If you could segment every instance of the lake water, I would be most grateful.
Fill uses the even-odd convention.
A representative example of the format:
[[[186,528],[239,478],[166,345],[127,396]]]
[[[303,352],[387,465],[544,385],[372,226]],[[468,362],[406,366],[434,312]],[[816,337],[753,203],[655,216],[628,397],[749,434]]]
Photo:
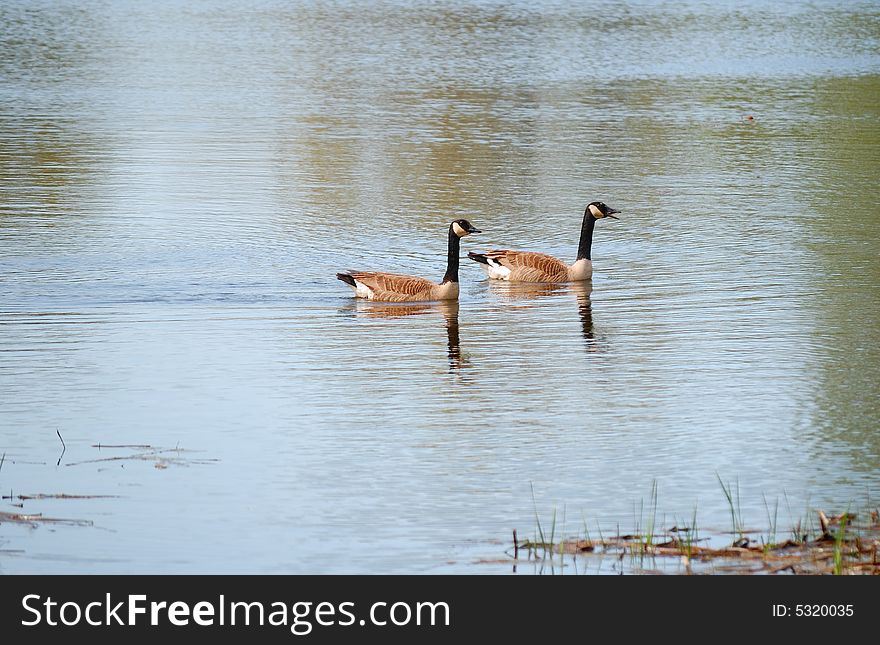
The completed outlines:
[[[557,535],[633,524],[657,482],[659,523],[666,528],[694,514],[706,532],[730,530],[729,508],[717,479],[738,484],[743,522],[759,529],[778,502],[780,530],[817,507],[838,512],[880,497],[880,8],[875,2],[280,2],[5,2],[0,5],[0,454],[0,511],[86,521],[89,525],[0,523],[0,572],[230,572],[505,573],[511,530],[534,537],[536,509],[546,527],[557,510]],[[593,284],[552,288],[488,284],[478,266],[463,260],[459,305],[386,306],[356,301],[334,273],[351,267],[442,277],[447,223],[464,216],[485,232],[463,239],[462,252],[495,247],[538,250],[573,260],[584,205],[598,198],[623,212],[596,225]],[[114,496],[88,499],[16,499],[39,493]]]

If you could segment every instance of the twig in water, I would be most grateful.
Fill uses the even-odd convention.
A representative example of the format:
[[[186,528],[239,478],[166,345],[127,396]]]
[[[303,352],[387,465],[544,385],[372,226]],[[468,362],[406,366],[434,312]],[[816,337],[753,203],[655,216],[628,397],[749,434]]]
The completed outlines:
[[[2,471],[2,467],[4,462],[5,462],[5,457],[6,453],[4,452],[2,456],[1,458],[0,456],[0,471]]]
[[[829,521],[827,517],[821,509],[817,511],[818,518],[820,523],[820,527],[822,531],[822,539],[831,539],[832,537],[829,530]]]
[[[147,444],[99,444],[93,444],[91,447],[100,449],[105,448],[131,448],[150,449],[154,446]]]
[[[61,441],[63,448],[62,452],[57,461],[56,466],[59,466],[64,455],[66,451],[66,445],[61,435],[59,430],[56,428],[56,433],[59,438]]]
[[[513,529],[514,554],[514,558],[518,560],[518,546],[517,533],[516,529]]]

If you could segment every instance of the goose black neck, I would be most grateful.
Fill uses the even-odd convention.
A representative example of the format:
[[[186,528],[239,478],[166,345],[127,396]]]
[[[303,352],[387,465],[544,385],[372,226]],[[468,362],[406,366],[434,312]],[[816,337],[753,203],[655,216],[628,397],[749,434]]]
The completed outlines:
[[[454,231],[452,225],[450,225],[448,235],[448,257],[446,273],[441,283],[454,282],[459,282],[459,272],[460,238]]]
[[[586,259],[591,261],[591,247],[594,227],[596,219],[589,210],[589,206],[585,211],[578,250],[577,260]]]

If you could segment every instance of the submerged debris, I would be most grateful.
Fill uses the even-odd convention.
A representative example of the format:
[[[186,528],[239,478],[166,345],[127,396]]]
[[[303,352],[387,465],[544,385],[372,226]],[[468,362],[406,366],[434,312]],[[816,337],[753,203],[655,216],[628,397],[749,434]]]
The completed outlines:
[[[0,524],[7,522],[28,525],[35,529],[39,524],[53,523],[51,524],[61,524],[77,526],[92,526],[94,522],[87,520],[82,520],[58,518],[46,517],[39,513],[34,514],[14,513],[0,511]]]
[[[180,448],[161,448],[146,444],[121,444],[111,445],[93,444],[92,448],[102,449],[123,450],[123,454],[118,454],[62,464],[62,459],[66,451],[66,446],[60,432],[55,430],[62,444],[62,454],[54,465],[67,467],[108,462],[142,461],[151,462],[156,469],[163,470],[172,465],[187,466],[195,464],[215,463],[220,460],[206,458],[194,459],[188,456],[192,451]],[[33,513],[0,511],[0,524],[5,523],[23,525],[35,528],[42,524],[60,524],[72,526],[94,526],[93,521],[87,520],[49,517],[39,513]],[[11,489],[8,494],[0,495],[0,500],[7,500],[9,505],[23,510],[26,501],[55,500],[81,500],[119,498],[120,495],[90,494],[48,493],[14,494]],[[46,462],[26,462],[8,459],[5,451],[0,457],[0,468],[5,463],[22,463],[42,465]]]
[[[51,494],[37,493],[31,494],[3,495],[0,499],[9,500],[18,500],[22,501],[31,500],[54,499],[88,499],[111,498],[120,497],[116,495],[81,495],[61,493]]]
[[[880,523],[877,511],[870,512],[870,520],[859,523],[857,514],[845,513],[831,517],[820,510],[818,514],[820,529],[811,539],[808,535],[798,536],[799,531],[792,531],[793,537],[780,542],[768,542],[753,535],[742,535],[729,545],[714,547],[697,544],[707,539],[697,539],[692,530],[673,527],[663,534],[632,534],[594,539],[568,539],[557,542],[525,540],[514,544],[514,562],[524,550],[529,560],[564,559],[564,555],[614,559],[623,562],[626,558],[631,573],[688,573],[776,574],[781,573],[816,575],[826,574],[849,575],[880,575]],[[644,569],[647,563],[653,568]]]
[[[106,445],[96,444],[92,446],[101,449],[137,449],[137,452],[106,457],[102,457],[73,462],[64,464],[69,467],[96,463],[122,461],[153,461],[156,468],[163,469],[171,465],[186,466],[196,464],[202,464],[217,463],[219,459],[202,458],[198,459],[187,457],[193,451],[177,447],[173,448],[160,448],[151,446],[147,444],[141,445],[136,444],[124,445]]]

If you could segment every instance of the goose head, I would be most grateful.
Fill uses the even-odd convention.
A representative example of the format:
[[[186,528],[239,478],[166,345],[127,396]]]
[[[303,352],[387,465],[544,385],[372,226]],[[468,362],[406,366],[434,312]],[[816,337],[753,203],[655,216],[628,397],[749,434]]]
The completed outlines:
[[[453,232],[460,238],[468,235],[472,233],[481,233],[480,229],[476,229],[467,219],[457,219],[452,222],[450,226]]]
[[[595,219],[600,219],[606,217],[610,217],[614,219],[619,219],[614,215],[621,212],[615,209],[614,209],[599,201],[595,201],[588,204],[587,209]]]

